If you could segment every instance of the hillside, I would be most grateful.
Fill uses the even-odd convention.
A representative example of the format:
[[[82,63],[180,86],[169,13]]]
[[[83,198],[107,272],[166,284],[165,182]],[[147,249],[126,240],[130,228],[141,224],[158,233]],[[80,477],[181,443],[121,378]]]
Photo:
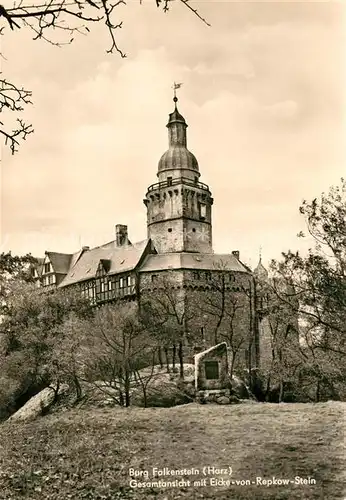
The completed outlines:
[[[318,404],[247,404],[227,406],[189,404],[172,408],[86,409],[70,410],[45,416],[25,424],[4,423],[0,427],[0,500],[99,499],[219,499],[323,499],[334,500],[344,498],[342,481],[345,468],[343,461],[345,454],[343,438],[346,403],[329,402]],[[190,480],[190,485],[167,488],[161,487],[129,487],[129,470],[149,472],[149,479],[137,477],[139,481],[153,481],[151,471],[155,468],[186,469],[185,481]],[[269,485],[264,482],[274,477],[294,481],[286,485]],[[182,476],[163,476],[155,479],[182,481]],[[227,480],[236,483],[241,480],[258,483],[247,485],[227,484]],[[202,469],[208,466],[226,470],[209,470],[204,477]],[[302,480],[298,476],[311,484],[293,484]],[[232,467],[232,475],[227,474],[228,467]]]

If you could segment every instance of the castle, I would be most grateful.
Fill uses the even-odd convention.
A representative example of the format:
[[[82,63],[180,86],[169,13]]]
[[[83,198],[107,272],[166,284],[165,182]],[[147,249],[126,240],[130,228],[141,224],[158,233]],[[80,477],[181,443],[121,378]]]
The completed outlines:
[[[163,284],[168,282],[176,300],[179,314],[179,326],[183,331],[185,345],[207,347],[224,340],[230,345],[234,363],[249,370],[260,366],[260,347],[258,301],[256,297],[255,274],[241,261],[238,250],[225,255],[214,254],[212,243],[212,215],[213,199],[209,186],[200,181],[200,173],[197,158],[187,149],[187,123],[176,107],[178,98],[174,97],[174,109],[168,119],[168,148],[158,163],[157,182],[149,186],[145,195],[144,202],[147,212],[147,240],[132,244],[129,239],[127,225],[115,225],[115,240],[95,248],[84,247],[74,254],[47,252],[34,271],[37,284],[48,289],[74,286],[96,306],[120,299],[141,303],[149,297],[162,296]]]

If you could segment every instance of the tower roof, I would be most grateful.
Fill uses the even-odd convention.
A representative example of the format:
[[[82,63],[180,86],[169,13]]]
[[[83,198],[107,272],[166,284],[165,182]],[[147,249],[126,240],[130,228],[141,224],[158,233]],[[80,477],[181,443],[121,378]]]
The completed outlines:
[[[260,256],[259,262],[257,266],[254,270],[253,274],[258,278],[264,280],[268,279],[268,273],[267,269],[263,266],[261,257]]]
[[[169,114],[169,119],[167,125],[169,133],[169,148],[162,156],[158,165],[158,173],[168,170],[189,170],[199,173],[199,168],[197,158],[187,149],[187,141],[186,132],[187,124],[184,118],[178,110],[177,105],[177,96],[173,99],[175,107],[173,112]]]
[[[179,146],[172,146],[163,154],[159,162],[158,167],[158,172],[161,172],[165,170],[180,169],[185,169],[199,171],[198,163],[196,158],[187,148]]]
[[[175,98],[175,108],[173,112],[169,114],[169,120],[167,126],[168,127],[173,123],[174,123],[178,122],[184,124],[187,128],[187,125],[184,117],[178,112],[176,101],[177,103],[177,98]]]

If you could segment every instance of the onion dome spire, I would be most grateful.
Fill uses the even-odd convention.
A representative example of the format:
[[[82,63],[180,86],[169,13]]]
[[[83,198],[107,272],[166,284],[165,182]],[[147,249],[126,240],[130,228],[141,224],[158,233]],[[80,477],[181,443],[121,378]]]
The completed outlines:
[[[184,170],[184,176],[195,175],[199,175],[199,169],[197,160],[193,154],[187,149],[187,137],[186,130],[188,126],[184,117],[179,113],[177,105],[178,99],[176,95],[176,89],[182,85],[180,84],[174,84],[174,95],[173,99],[174,105],[174,111],[169,114],[169,119],[167,124],[169,148],[160,159],[158,167],[158,173],[165,171],[174,171],[178,172]],[[191,174],[187,174],[190,170]]]

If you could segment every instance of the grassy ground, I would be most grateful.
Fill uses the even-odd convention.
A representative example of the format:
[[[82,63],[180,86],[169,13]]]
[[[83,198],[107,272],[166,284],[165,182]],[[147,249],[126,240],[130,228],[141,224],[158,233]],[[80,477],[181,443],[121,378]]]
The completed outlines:
[[[33,422],[24,424],[4,424],[0,426],[0,499],[61,500],[76,499],[156,499],[160,500],[177,499],[268,499],[277,500],[319,499],[332,500],[346,497],[342,482],[344,466],[344,429],[345,403],[324,403],[320,404],[246,404],[227,406],[191,404],[167,409],[161,408],[99,409],[71,410],[42,417]],[[130,488],[129,468],[148,471],[152,482],[152,467],[176,469],[199,469],[200,475],[184,477],[192,482],[190,486],[166,488],[162,487]],[[304,485],[289,484],[267,486],[263,484],[210,486],[211,478],[234,481],[246,480],[264,483],[263,479],[272,480],[273,476],[294,481],[296,476],[315,479],[316,484]],[[204,465],[224,469],[232,466],[232,475],[211,473],[204,476],[201,471]],[[207,487],[192,484],[194,480],[206,479]],[[165,480],[175,480],[174,476],[161,478]]]

